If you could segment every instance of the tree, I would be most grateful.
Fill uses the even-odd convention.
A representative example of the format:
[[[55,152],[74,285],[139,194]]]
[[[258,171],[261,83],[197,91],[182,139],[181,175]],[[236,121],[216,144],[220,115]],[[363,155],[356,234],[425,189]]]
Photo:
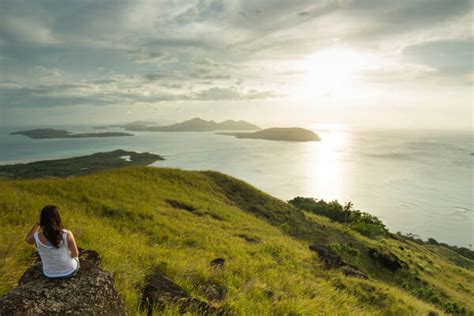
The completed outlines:
[[[345,217],[345,222],[347,225],[348,219],[348,218],[352,210],[353,204],[353,203],[349,201],[350,202],[347,202],[343,208],[343,210]]]

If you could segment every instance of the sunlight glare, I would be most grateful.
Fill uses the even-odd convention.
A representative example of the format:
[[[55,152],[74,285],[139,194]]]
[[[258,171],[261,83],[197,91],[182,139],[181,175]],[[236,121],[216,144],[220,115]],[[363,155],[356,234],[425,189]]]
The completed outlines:
[[[322,141],[317,143],[312,144],[310,157],[307,168],[310,175],[308,184],[311,195],[320,199],[329,200],[339,199],[344,202],[348,195],[345,176],[349,171],[344,169],[347,167],[343,161],[345,153],[349,150],[350,144],[349,132],[340,125],[333,124],[332,129],[329,125],[329,129],[318,131],[318,134],[321,135]]]
[[[349,91],[360,82],[358,75],[361,71],[370,67],[370,58],[361,53],[349,48],[343,47],[335,47],[322,50],[311,55],[300,62],[298,66],[306,73],[300,85],[299,94],[305,96],[312,96],[316,93],[330,93],[337,92],[342,94]]]

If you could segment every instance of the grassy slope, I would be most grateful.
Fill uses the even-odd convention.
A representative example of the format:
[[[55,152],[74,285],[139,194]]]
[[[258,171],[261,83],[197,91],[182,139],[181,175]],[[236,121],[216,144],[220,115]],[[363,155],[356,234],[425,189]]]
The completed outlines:
[[[455,253],[392,239],[376,241],[367,239],[342,226],[315,215],[307,214],[261,192],[242,182],[215,172],[195,172],[145,167],[131,167],[65,179],[1,180],[0,186],[0,295],[12,288],[30,262],[34,249],[23,242],[24,235],[37,218],[39,209],[46,204],[58,204],[61,208],[67,227],[74,232],[80,246],[101,252],[104,267],[115,275],[117,287],[132,315],[138,312],[139,290],[146,272],[157,266],[172,279],[198,297],[205,297],[199,286],[211,280],[227,288],[227,295],[221,305],[237,314],[279,315],[288,314],[377,314],[398,313],[425,314],[438,308],[416,298],[410,290],[402,290],[397,281],[401,276],[382,273],[380,268],[366,260],[364,256],[346,259],[359,267],[371,276],[370,280],[349,279],[337,271],[325,270],[320,262],[308,248],[308,242],[351,242],[362,251],[364,246],[374,244],[389,247],[402,258],[425,267],[417,273],[421,280],[439,288],[457,302],[464,302],[470,310],[474,309],[470,296],[474,292],[471,260],[464,262],[467,268],[456,267],[449,262],[463,260]],[[218,256],[227,259],[225,269],[219,272],[209,269],[208,262]],[[179,201],[195,208],[195,213],[171,207],[167,200]],[[265,288],[275,293],[274,299],[265,296]],[[241,235],[255,238],[259,242],[247,242]],[[397,248],[402,244],[405,250]]]

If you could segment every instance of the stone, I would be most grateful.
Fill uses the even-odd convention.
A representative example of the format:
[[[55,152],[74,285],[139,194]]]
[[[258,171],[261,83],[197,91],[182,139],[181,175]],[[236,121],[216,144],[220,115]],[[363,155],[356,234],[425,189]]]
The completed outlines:
[[[177,306],[180,313],[218,314],[218,309],[205,302],[193,297],[184,289],[174,282],[157,271],[150,274],[145,277],[145,285],[142,292],[141,308],[147,312],[147,315],[153,315],[153,308],[161,311],[168,307]]]
[[[368,279],[368,276],[365,274],[352,267],[346,265],[346,266],[341,267],[340,269],[343,273],[346,276],[350,277],[354,277],[364,279]]]
[[[322,259],[325,264],[327,268],[337,268],[341,267],[345,264],[344,263],[342,259],[336,252],[329,248],[321,245],[311,245],[310,244],[309,249],[317,253],[320,258]]]
[[[19,285],[0,298],[0,315],[29,315],[36,314],[105,315],[127,315],[126,310],[122,299],[114,288],[114,281],[111,275],[100,268],[100,255],[94,251],[81,249],[79,258],[81,266],[77,274],[73,277],[61,280],[48,279],[43,275],[41,262],[37,260],[23,275],[19,281]]]
[[[225,259],[221,258],[217,258],[213,260],[208,264],[212,267],[223,267],[225,263]]]

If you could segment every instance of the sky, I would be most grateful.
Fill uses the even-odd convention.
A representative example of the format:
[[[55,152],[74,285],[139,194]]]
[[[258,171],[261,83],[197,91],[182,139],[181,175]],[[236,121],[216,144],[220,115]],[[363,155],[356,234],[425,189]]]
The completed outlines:
[[[43,1],[0,0],[0,125],[96,124],[142,120],[166,123],[198,117],[215,120],[242,119],[265,126],[312,126],[316,124],[362,128],[423,128],[472,130],[473,114],[473,0],[410,0],[402,1],[356,0],[265,0],[107,1]]]

